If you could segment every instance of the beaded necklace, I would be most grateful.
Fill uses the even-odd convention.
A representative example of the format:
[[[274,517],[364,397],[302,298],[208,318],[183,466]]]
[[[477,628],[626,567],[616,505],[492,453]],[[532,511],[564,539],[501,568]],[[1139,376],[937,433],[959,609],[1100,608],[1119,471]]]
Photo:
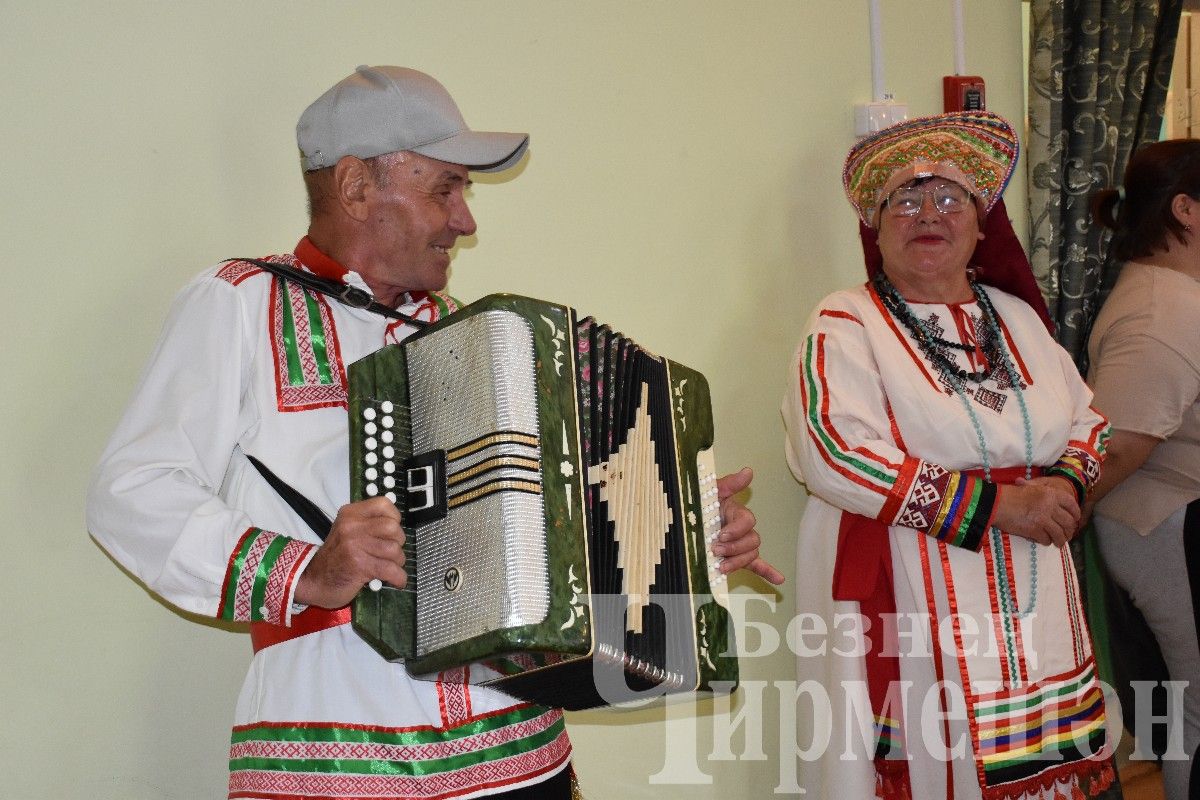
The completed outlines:
[[[949,346],[969,352],[975,350],[973,346],[947,341],[933,335],[924,321],[915,315],[882,270],[873,280],[885,306],[912,334],[923,354],[948,377],[948,382],[963,406],[975,432],[985,480],[991,482],[991,466],[982,426],[965,392],[965,380],[982,383],[990,371],[987,366],[979,372],[970,373],[958,368],[938,349],[938,345]],[[989,297],[980,284],[971,280],[969,284],[978,303],[991,340],[991,346],[984,351],[988,364],[998,364],[1005,373],[1018,401],[1023,425],[1026,481],[1032,478],[1033,449],[1031,421],[1019,378],[1000,330],[997,315]],[[1030,569],[1030,596],[1023,612],[1017,607],[1006,615],[1011,618],[1013,613],[1022,620],[1034,612],[1037,599],[1037,547],[1035,541],[1029,540]],[[1001,569],[999,593],[1002,606],[1007,606],[1009,575]],[[1003,543],[999,529],[992,525],[989,530],[993,552],[1002,552]]]
[[[950,349],[969,353],[977,351],[975,345],[951,341],[935,335],[911,310],[903,298],[882,272],[876,276],[874,281],[884,305],[901,324],[909,331],[926,357],[943,373],[976,383],[983,383],[992,372],[991,366],[1000,361],[999,342],[989,329],[989,336],[982,344],[985,365],[981,370],[972,372],[959,368],[941,350]]]

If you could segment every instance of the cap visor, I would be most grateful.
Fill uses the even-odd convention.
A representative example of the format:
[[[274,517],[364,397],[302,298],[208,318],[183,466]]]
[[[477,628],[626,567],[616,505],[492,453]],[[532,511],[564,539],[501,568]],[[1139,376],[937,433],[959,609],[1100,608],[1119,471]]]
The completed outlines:
[[[524,133],[486,132],[464,131],[440,141],[412,148],[413,152],[449,163],[462,165],[473,171],[486,172],[499,172],[510,168],[518,162],[528,147],[529,135]]]

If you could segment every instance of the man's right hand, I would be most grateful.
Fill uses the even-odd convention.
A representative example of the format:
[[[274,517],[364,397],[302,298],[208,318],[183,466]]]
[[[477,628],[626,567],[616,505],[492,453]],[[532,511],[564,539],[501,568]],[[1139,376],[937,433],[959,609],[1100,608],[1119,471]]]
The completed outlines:
[[[294,596],[294,602],[328,608],[339,608],[348,604],[366,583],[377,578],[400,589],[406,585],[404,545],[405,539],[400,512],[383,496],[344,505],[339,511],[328,536],[300,576]]]

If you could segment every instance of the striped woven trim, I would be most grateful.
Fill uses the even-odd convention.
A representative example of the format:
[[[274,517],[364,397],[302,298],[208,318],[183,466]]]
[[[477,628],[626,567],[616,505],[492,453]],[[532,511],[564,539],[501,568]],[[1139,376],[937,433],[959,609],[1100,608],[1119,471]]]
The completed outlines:
[[[978,551],[983,541],[997,496],[997,489],[995,485],[980,478],[965,475],[961,473],[953,473],[950,486],[930,533],[939,540],[957,547]]]
[[[215,277],[236,286],[246,279],[263,271],[260,267],[244,261],[230,261],[222,265],[215,274]]]
[[[977,551],[981,544],[993,511],[998,489],[989,482],[913,458],[905,458],[898,464],[864,446],[851,447],[835,426],[831,412],[831,392],[826,373],[826,333],[815,333],[806,338],[799,365],[801,394],[806,413],[807,429],[815,451],[830,468],[841,477],[883,496],[883,505],[876,517],[882,521],[922,531],[950,544]],[[841,315],[823,311],[821,315],[841,319]]]
[[[800,381],[803,401],[806,409],[807,429],[815,450],[830,468],[840,476],[886,498],[879,518],[890,522],[897,512],[912,483],[919,463],[918,459],[907,459],[897,464],[865,447],[851,447],[835,427],[830,412],[830,392],[825,369],[825,334],[821,333],[807,337],[800,364]]]
[[[448,294],[443,292],[430,292],[429,299],[433,301],[437,308],[437,315],[434,319],[439,319],[457,311],[460,306],[457,300]]]
[[[874,728],[876,740],[875,759],[886,758],[893,754],[903,752],[904,744],[900,720],[877,714],[874,718]]]
[[[561,712],[534,706],[519,706],[497,714],[473,718],[452,728],[396,728],[303,722],[255,724],[233,729],[230,753],[230,797],[285,798],[449,798],[486,788],[501,787],[530,779],[561,766],[570,756],[570,746]]]
[[[1019,621],[1019,611],[1011,546],[1011,537],[1005,535],[997,528],[992,527],[981,551],[984,555],[989,588],[993,587],[990,593],[990,609],[998,650],[1001,671],[1006,687],[1020,685],[1028,680],[1028,670],[1025,660]]]
[[[277,625],[287,624],[294,583],[302,566],[315,546],[311,544],[257,528],[251,527],[244,533],[231,553],[221,591],[221,599],[217,614],[218,619],[245,622],[267,622]]]
[[[338,406],[345,407],[347,400],[347,381],[339,350],[338,338],[332,313],[325,298],[290,282],[274,277],[270,305],[271,342],[276,361],[277,408],[283,412]]]
[[[947,544],[976,551],[980,550],[993,510],[998,492],[995,484],[965,473],[948,469],[922,461],[913,488],[893,523],[922,531]]]
[[[1107,446],[1111,433],[1111,428],[1105,419],[1090,430],[1088,440],[1070,440],[1066,448],[1055,464],[1047,470],[1047,474],[1055,474],[1067,478],[1075,485],[1081,501],[1093,484],[1099,479],[1102,461],[1107,451]]]
[[[971,698],[977,724],[976,755],[984,769],[987,785],[993,787],[1008,783],[1023,782],[1044,772],[1060,769],[1066,763],[1085,760],[1104,753],[1106,744],[1103,699],[1100,687],[1094,673],[1094,662],[1090,659],[1078,669],[1026,688]]]

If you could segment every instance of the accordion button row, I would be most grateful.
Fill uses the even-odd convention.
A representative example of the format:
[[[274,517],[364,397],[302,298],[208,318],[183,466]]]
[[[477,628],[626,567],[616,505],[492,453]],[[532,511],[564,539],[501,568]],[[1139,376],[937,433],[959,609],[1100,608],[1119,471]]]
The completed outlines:
[[[395,405],[390,401],[383,401],[378,408],[370,407],[363,409],[362,416],[365,421],[362,430],[366,437],[363,441],[365,452],[362,459],[366,465],[363,476],[367,482],[364,487],[366,494],[371,497],[379,496],[381,491],[388,500],[395,503],[397,499],[395,492],[396,482],[394,475],[397,469],[395,448],[391,444],[394,440],[393,428],[396,422],[392,414]],[[380,469],[384,473],[380,481]]]

